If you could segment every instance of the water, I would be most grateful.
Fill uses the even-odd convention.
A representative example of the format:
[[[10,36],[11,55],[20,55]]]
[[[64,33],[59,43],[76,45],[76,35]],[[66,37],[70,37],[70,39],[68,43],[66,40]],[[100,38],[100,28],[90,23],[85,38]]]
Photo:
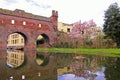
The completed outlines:
[[[44,53],[38,53],[35,51],[29,51],[25,52],[21,51],[1,51],[0,54],[0,80],[57,80],[57,65],[56,60],[54,56],[54,54]]]
[[[77,56],[65,54],[60,55],[62,54],[57,54],[58,59],[57,57],[58,63],[57,61],[58,67],[58,80],[120,80],[120,58],[118,57],[109,57],[93,55],[75,55]]]
[[[0,80],[120,80],[120,57],[109,57],[93,55],[79,55],[60,53],[47,53],[32,51],[22,52],[24,51],[20,51],[16,50],[18,51],[0,51]]]

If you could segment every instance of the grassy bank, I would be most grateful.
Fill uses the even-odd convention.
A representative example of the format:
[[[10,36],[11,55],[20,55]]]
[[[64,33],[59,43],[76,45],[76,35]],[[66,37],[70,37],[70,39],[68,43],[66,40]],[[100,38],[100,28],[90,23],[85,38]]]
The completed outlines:
[[[79,54],[92,54],[97,55],[110,56],[118,56],[119,58],[120,54],[120,49],[112,48],[114,49],[91,49],[79,48],[75,49],[69,48],[39,48],[36,50],[43,52],[49,52],[62,53],[72,53],[76,54],[74,53]]]

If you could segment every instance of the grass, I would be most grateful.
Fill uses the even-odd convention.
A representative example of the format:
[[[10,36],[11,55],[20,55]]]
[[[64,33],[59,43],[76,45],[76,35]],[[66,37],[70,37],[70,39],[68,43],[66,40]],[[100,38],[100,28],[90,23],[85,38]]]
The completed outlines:
[[[82,48],[78,48],[74,49],[70,48],[39,48],[36,50],[43,52],[48,52],[61,53],[71,53],[82,54],[86,54],[99,55],[108,56],[119,57],[120,55],[120,49],[115,48],[105,49],[94,49]]]

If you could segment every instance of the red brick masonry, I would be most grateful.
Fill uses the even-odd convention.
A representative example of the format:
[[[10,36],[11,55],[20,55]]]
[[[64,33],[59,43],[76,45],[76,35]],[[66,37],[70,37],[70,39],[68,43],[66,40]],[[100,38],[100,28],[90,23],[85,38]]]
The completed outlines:
[[[13,33],[19,33],[24,36],[25,40],[25,50],[35,50],[36,48],[36,41],[38,36],[42,34],[43,35],[47,36],[50,39],[48,40],[50,44],[53,44],[57,39],[57,30],[58,16],[58,12],[53,10],[52,13],[53,14],[49,17],[45,17],[36,15],[34,15],[30,13],[24,12],[26,11],[16,9],[15,11],[8,10],[2,9],[0,9],[0,49],[2,50],[6,50],[7,48],[7,40],[9,35]]]

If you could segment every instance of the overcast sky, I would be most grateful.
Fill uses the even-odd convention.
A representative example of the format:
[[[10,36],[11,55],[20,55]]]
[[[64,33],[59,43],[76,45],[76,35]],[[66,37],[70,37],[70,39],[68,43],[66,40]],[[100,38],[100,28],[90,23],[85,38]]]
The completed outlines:
[[[27,12],[32,13],[34,14],[48,17],[52,15],[51,14],[52,10],[57,10],[59,15],[58,19],[60,23],[61,22],[71,24],[73,23],[81,20],[82,22],[87,21],[93,19],[95,23],[96,22],[98,26],[102,26],[104,17],[104,11],[108,9],[109,5],[115,2],[118,2],[116,3],[120,4],[120,0],[0,0],[0,8],[12,10],[19,9],[25,10]]]

